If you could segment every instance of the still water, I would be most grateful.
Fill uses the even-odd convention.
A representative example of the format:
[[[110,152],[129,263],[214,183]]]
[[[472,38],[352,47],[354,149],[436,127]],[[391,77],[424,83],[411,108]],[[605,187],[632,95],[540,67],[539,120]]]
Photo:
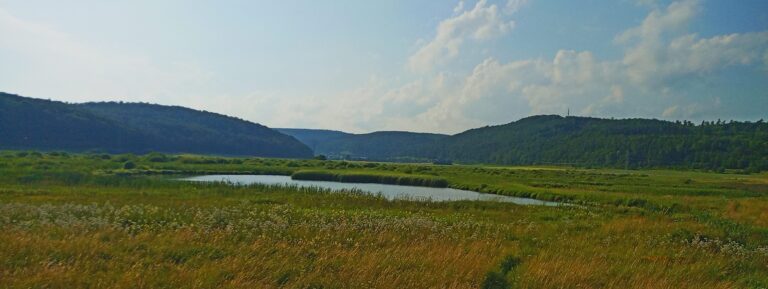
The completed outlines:
[[[491,201],[507,202],[524,205],[536,205],[555,206],[562,205],[561,203],[544,201],[528,198],[523,198],[481,193],[465,190],[461,190],[450,188],[438,188],[381,184],[359,183],[347,183],[324,181],[293,180],[290,176],[262,175],[205,175],[186,178],[182,180],[188,181],[211,182],[229,182],[238,184],[292,185],[306,187],[316,187],[334,190],[350,190],[354,189],[363,191],[374,194],[380,194],[389,200],[396,199],[427,200],[436,201],[457,201],[468,200]]]

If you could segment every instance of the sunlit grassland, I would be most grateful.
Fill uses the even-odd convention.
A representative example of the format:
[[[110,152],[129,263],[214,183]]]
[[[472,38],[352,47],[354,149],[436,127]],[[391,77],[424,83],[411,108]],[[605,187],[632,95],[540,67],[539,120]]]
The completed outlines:
[[[768,288],[768,198],[766,175],[746,175],[664,170],[624,170],[523,167],[446,166],[190,156],[72,155],[28,154],[0,153],[0,277],[1,288],[177,288],[482,288],[496,278],[516,288]],[[175,173],[208,172],[281,172],[287,174],[301,170],[315,170],[444,178],[453,187],[577,202],[580,206],[544,207],[488,202],[460,202],[434,203],[387,199],[358,193],[269,186],[239,186],[179,182]],[[134,162],[135,168],[125,169],[125,162]]]
[[[106,188],[99,192],[85,191],[76,193],[67,188],[55,188],[51,191],[29,194],[22,191],[4,191],[1,223],[7,234],[2,235],[0,248],[5,284],[22,287],[49,284],[78,287],[116,282],[130,288],[134,284],[144,284],[149,287],[170,286],[185,286],[189,280],[198,280],[201,287],[231,286],[236,287],[306,287],[314,284],[329,287],[373,287],[386,288],[427,287],[470,288],[479,285],[487,272],[495,269],[503,257],[520,251],[517,237],[532,231],[528,226],[538,218],[548,218],[553,212],[542,211],[520,219],[526,210],[501,210],[501,204],[432,204],[402,201],[390,202],[377,197],[354,194],[332,194],[312,190],[298,191],[265,187],[233,188],[222,185],[185,184],[168,191],[161,188],[145,193],[132,194],[121,188]]]

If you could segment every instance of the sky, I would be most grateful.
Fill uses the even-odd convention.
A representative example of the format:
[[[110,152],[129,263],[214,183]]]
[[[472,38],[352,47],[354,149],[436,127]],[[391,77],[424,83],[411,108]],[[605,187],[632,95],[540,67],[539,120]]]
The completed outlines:
[[[32,97],[72,102],[105,101],[144,102],[183,106],[231,115],[272,127],[325,128],[358,133],[385,130],[455,133],[471,128],[508,123],[531,115],[552,114],[615,118],[654,118],[672,120],[768,120],[768,0],[602,0],[358,1],[153,0],[0,0],[0,91]]]

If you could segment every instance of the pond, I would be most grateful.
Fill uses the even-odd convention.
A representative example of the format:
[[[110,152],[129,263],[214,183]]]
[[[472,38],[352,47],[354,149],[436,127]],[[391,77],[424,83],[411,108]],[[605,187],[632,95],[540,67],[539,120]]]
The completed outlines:
[[[229,182],[237,184],[292,185],[306,187],[316,187],[334,190],[359,190],[374,194],[380,194],[384,197],[391,200],[396,199],[426,200],[435,201],[461,201],[465,200],[506,202],[524,205],[534,205],[555,206],[564,205],[560,203],[543,201],[529,198],[523,198],[482,193],[472,191],[449,188],[439,188],[397,185],[364,183],[347,183],[324,181],[293,180],[290,176],[266,175],[206,175],[186,178],[182,179],[186,181],[211,182]]]

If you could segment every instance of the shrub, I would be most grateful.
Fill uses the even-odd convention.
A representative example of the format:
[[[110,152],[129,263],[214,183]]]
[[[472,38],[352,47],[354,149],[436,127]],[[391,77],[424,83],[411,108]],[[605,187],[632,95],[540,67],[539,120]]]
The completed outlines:
[[[486,289],[505,289],[510,288],[510,284],[506,279],[504,275],[498,272],[492,271],[487,274],[485,279],[482,284],[481,288]]]
[[[625,205],[631,207],[645,207],[648,203],[648,201],[644,199],[636,198],[631,198],[626,201]]]
[[[502,274],[506,274],[508,273],[517,266],[521,263],[521,262],[520,258],[510,255],[509,255],[505,257],[500,266],[501,272]]]
[[[324,171],[297,171],[291,175],[292,179],[301,180],[330,181],[353,183],[377,183],[382,184],[405,185],[431,187],[447,187],[448,183],[446,179],[430,176],[412,176],[390,175],[359,173],[335,173]]]
[[[136,164],[135,163],[131,161],[128,161],[124,163],[123,168],[126,169],[132,169],[136,168]]]
[[[114,157],[113,156],[113,161],[118,162],[125,162],[130,160],[134,158],[135,157],[131,154],[122,154]]]
[[[161,153],[153,152],[148,154],[145,157],[145,159],[151,162],[168,162],[169,160],[169,158],[165,155]]]
[[[320,171],[297,171],[291,175],[292,179],[303,180],[328,181],[340,181],[338,175],[333,173]]]

